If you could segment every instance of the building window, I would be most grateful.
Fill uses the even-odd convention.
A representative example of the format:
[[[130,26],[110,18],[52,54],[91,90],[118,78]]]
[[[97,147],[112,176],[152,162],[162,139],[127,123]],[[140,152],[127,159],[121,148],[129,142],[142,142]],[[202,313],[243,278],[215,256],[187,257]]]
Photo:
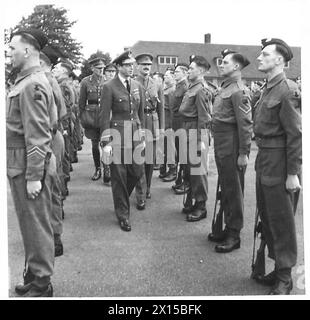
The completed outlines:
[[[219,66],[222,64],[223,59],[221,58],[216,58],[216,65]]]
[[[173,65],[177,64],[178,60],[178,57],[174,56],[159,56],[158,59],[158,63],[161,65]]]
[[[284,68],[289,68],[290,66],[289,61],[285,63]]]

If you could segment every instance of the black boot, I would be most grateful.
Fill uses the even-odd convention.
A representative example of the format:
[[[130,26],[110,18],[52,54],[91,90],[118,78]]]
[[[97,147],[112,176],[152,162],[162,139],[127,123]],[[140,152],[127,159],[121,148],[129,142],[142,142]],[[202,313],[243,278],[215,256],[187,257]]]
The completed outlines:
[[[228,235],[224,242],[215,246],[215,251],[219,253],[227,253],[240,248],[240,242],[241,244],[240,237],[234,237],[230,235]]]
[[[94,181],[95,181],[101,178],[101,168],[99,167],[97,167],[94,174],[91,179]]]
[[[188,183],[187,183],[183,181],[181,185],[180,185],[176,188],[174,190],[175,194],[180,195],[187,193],[189,189],[189,187]]]
[[[23,293],[23,297],[29,298],[38,297],[53,297],[53,288],[51,283],[47,284],[48,285],[42,288],[38,287],[31,283],[30,285],[30,289],[24,294]]]
[[[167,176],[165,176],[162,180],[165,182],[170,182],[176,180],[176,166],[170,166],[169,169]]]
[[[199,221],[207,217],[207,212],[205,204],[205,201],[200,201],[198,202],[196,201],[193,207],[194,207],[194,211],[193,209],[187,216],[186,220],[189,222],[194,222]]]
[[[182,169],[179,169],[175,183],[172,187],[173,190],[175,190],[175,189],[180,187],[182,184],[183,178],[183,174]]]
[[[167,168],[168,167],[164,164],[160,166],[160,170],[158,171],[160,171],[159,178],[163,179],[165,177],[168,175]]]
[[[23,278],[23,284],[19,284],[15,286],[15,291],[18,295],[22,295],[26,293],[29,289],[30,291],[30,285],[33,280],[34,282],[35,277],[33,273],[29,270],[31,269],[27,269],[27,271],[24,271]]]
[[[187,193],[186,198],[183,209],[182,208],[182,213],[187,214],[188,214],[194,210],[193,201],[192,203],[192,198],[191,194]]]

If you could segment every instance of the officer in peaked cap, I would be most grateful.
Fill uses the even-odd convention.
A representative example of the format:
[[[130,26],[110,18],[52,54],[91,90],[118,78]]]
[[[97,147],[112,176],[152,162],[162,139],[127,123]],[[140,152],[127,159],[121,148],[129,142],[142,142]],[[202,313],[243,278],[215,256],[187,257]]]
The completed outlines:
[[[137,147],[143,147],[142,140],[143,135],[144,113],[144,106],[145,100],[142,86],[132,78],[135,59],[127,50],[113,61],[118,67],[118,72],[117,76],[104,84],[101,97],[100,116],[101,130],[102,134],[101,139],[101,144],[103,148],[103,161],[106,163],[112,160],[110,165],[111,171],[111,183],[115,212],[121,229],[127,232],[131,231],[130,216],[130,201],[129,197],[142,174],[143,164],[137,163],[134,154]]]
[[[54,268],[54,239],[51,221],[51,196],[52,182],[56,169],[55,159],[50,146],[52,137],[51,125],[57,117],[57,112],[50,84],[40,66],[39,52],[47,42],[46,38],[42,32],[38,30],[25,29],[12,35],[10,42],[8,53],[14,68],[18,69],[19,73],[14,85],[7,97],[6,135],[7,141],[7,175],[18,220],[25,252],[25,260],[24,283],[15,287],[16,293],[24,297],[51,297],[53,293],[51,278]]]
[[[88,61],[92,69],[93,73],[82,80],[80,84],[79,106],[81,123],[85,130],[85,136],[92,141],[92,155],[95,168],[95,171],[91,179],[95,181],[101,178],[100,150],[99,146],[100,138],[100,126],[99,122],[100,102],[103,85],[105,81],[103,73],[105,67],[104,58],[96,53],[91,55],[90,59]],[[110,179],[108,168],[104,168],[103,182],[108,183]]]
[[[291,272],[297,261],[297,245],[294,216],[297,205],[300,187],[300,179],[302,159],[302,139],[300,105],[300,93],[296,83],[287,79],[283,71],[285,64],[293,58],[293,53],[289,46],[280,38],[262,39],[262,51],[258,58],[258,69],[266,74],[267,80],[262,92],[261,96],[256,105],[254,117],[254,131],[258,148],[258,152],[256,160],[256,190],[258,211],[262,224],[262,235],[267,242],[269,257],[275,261],[274,271],[266,275],[259,275],[255,278],[258,282],[272,287],[270,295],[289,295],[293,285]]]
[[[248,59],[240,53],[229,49],[226,49],[221,52],[223,59],[222,63],[219,67],[219,71],[223,78],[220,90],[218,91],[213,104],[212,126],[214,141],[214,147],[215,157],[218,173],[218,179],[221,190],[221,204],[224,208],[225,224],[225,229],[218,234],[212,233],[207,236],[210,241],[219,242],[215,247],[216,252],[224,253],[229,252],[240,247],[240,232],[243,227],[243,213],[244,207],[243,203],[244,177],[250,150],[252,130],[252,122],[250,98],[250,92],[243,83],[241,77],[241,70],[249,64]]]
[[[136,56],[138,75],[136,79],[142,86],[144,89],[145,100],[144,119],[144,125],[147,130],[152,133],[152,136],[148,135],[146,137],[146,149],[145,147],[146,162],[144,168],[144,174],[137,184],[136,187],[137,209],[140,210],[145,210],[146,199],[151,197],[151,190],[150,192],[153,170],[156,158],[156,143],[159,139],[160,131],[164,131],[164,100],[162,87],[153,79],[150,76],[153,58],[152,54],[146,53],[142,53]]]

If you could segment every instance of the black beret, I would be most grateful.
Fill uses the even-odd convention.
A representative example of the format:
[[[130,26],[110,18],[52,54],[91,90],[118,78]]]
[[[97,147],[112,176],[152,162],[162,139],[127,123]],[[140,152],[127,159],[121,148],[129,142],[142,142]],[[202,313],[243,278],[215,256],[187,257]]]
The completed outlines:
[[[227,56],[229,54],[235,53],[237,52],[230,49],[227,48],[221,51],[222,58],[223,57],[224,59],[226,55]]]
[[[109,64],[104,68],[104,72],[107,71],[117,71],[117,68],[115,64],[111,63]]]
[[[286,61],[286,62],[291,60],[293,58],[293,54],[290,47],[282,40],[277,38],[270,38],[268,39],[266,38],[261,40],[262,46],[262,51],[266,46],[270,45],[275,44],[277,48],[277,50],[283,57]]]
[[[177,67],[182,67],[188,69],[189,69],[189,65],[185,63],[179,63],[175,65],[175,69],[177,69]]]
[[[133,56],[131,51],[129,50],[127,51],[125,51],[120,55],[112,61],[113,64],[120,65],[124,62],[123,61],[127,60],[131,61],[127,63],[131,63],[135,62],[135,60]]]
[[[135,58],[138,64],[139,63],[149,63],[151,64],[153,60],[153,56],[151,54],[147,53],[144,53],[137,55]]]
[[[55,65],[60,57],[62,57],[62,55],[59,49],[51,46],[45,46],[40,53],[40,59],[42,59],[53,65]]]
[[[29,28],[27,29],[20,29],[13,33],[12,34],[10,39],[14,38],[12,37],[18,35],[19,35],[27,37],[31,39],[37,44],[38,50],[42,50],[48,42],[48,40],[46,36],[42,31],[38,29]]]
[[[207,70],[211,69],[210,68],[210,65],[208,61],[203,57],[201,56],[191,55],[189,59],[190,63],[194,62],[198,65],[197,66],[205,68]]]
[[[70,73],[72,72],[74,67],[72,63],[69,60],[65,59],[61,59],[60,63],[62,67],[66,68]]]

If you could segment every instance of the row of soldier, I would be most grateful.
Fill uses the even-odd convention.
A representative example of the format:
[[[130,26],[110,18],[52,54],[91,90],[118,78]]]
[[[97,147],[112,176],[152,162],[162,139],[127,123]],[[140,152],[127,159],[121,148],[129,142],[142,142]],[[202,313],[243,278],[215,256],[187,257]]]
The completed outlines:
[[[207,216],[206,203],[208,196],[207,171],[206,167],[209,135],[203,137],[202,132],[212,132],[216,162],[219,178],[218,186],[221,190],[221,204],[226,227],[219,232],[211,232],[207,239],[218,243],[215,247],[216,252],[225,253],[240,248],[240,232],[243,227],[243,201],[244,179],[252,138],[252,117],[250,92],[241,80],[241,71],[250,63],[242,54],[228,49],[222,51],[223,62],[219,69],[225,81],[217,90],[205,81],[204,76],[211,66],[203,56],[191,56],[189,63],[179,63],[174,70],[167,70],[164,76],[164,88],[150,74],[153,56],[145,52],[135,57],[128,51],[117,57],[108,67],[100,57],[93,57],[90,62],[94,74],[82,80],[78,92],[69,79],[73,66],[67,61],[57,62],[58,57],[50,50],[44,49],[47,39],[41,31],[28,29],[18,31],[11,36],[10,55],[13,66],[21,69],[12,89],[8,94],[7,127],[8,176],[25,248],[24,283],[16,286],[15,291],[25,297],[52,296],[53,290],[50,280],[53,271],[54,257],[62,254],[63,250],[61,240],[63,212],[63,201],[68,194],[67,184],[70,178],[71,163],[77,162],[77,151],[81,149],[83,133],[92,141],[92,151],[95,169],[92,179],[97,181],[101,176],[99,143],[102,147],[103,181],[111,184],[116,216],[123,231],[131,231],[129,196],[136,189],[137,209],[142,210],[146,208],[146,199],[151,198],[151,183],[157,152],[152,152],[152,161],[142,164],[125,162],[126,154],[132,154],[136,148],[158,151],[157,143],[170,130],[184,129],[187,136],[187,163],[181,163],[179,157],[182,146],[178,140],[174,141],[176,155],[172,163],[167,160],[168,140],[163,145],[164,162],[160,167],[160,176],[164,182],[176,180],[173,188],[177,194],[186,194],[183,212],[189,222],[199,221]],[[299,176],[301,169],[301,140],[300,97],[298,87],[287,79],[283,72],[284,64],[292,58],[292,53],[288,45],[280,39],[263,39],[262,52],[259,57],[259,70],[266,73],[268,81],[263,87],[255,109],[254,130],[259,150],[256,162],[257,182],[257,207],[270,257],[275,260],[275,269],[270,275],[256,274],[255,279],[260,283],[273,286],[269,294],[289,294],[292,288],[291,268],[296,264],[296,241],[293,198],[300,188]],[[125,125],[127,121],[132,132],[139,132],[139,139],[127,141]],[[192,163],[189,151],[192,144],[196,145],[197,154],[200,158],[199,163]],[[109,161],[118,147],[121,153],[120,161]],[[117,130],[121,138],[119,142],[114,141],[111,129]],[[133,80],[134,63],[137,63],[138,76]],[[191,130],[197,130],[195,139],[189,134]],[[51,74],[51,66],[56,63]]]

